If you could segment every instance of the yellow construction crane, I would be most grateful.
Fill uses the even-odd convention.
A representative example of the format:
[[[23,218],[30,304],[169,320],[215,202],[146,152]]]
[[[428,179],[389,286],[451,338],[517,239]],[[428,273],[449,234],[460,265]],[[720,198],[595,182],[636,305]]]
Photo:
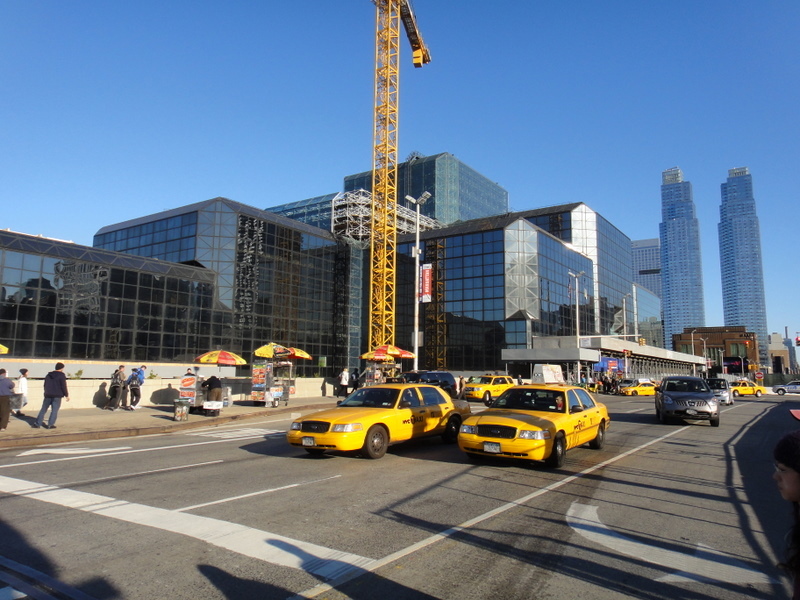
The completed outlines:
[[[398,141],[399,49],[399,29],[401,19],[412,48],[414,67],[420,67],[430,62],[430,54],[417,27],[416,20],[408,0],[372,0],[376,6],[376,69],[375,74],[372,197],[370,317],[369,346],[373,349],[385,344],[394,344],[395,326],[396,268],[397,145]]]

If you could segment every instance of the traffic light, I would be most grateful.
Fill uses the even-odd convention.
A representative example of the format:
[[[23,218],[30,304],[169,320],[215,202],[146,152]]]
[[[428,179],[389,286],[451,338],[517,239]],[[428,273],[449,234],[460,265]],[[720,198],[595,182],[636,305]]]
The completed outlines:
[[[795,339],[795,344],[796,346],[800,346],[800,336],[797,336]]]

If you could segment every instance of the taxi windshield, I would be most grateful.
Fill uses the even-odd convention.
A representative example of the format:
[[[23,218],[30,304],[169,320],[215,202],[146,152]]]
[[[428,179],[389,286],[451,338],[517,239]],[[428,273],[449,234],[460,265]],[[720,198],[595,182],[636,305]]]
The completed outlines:
[[[357,390],[338,405],[341,407],[390,408],[394,406],[398,393],[398,389],[371,387],[373,388],[362,388]]]
[[[566,403],[564,397],[564,392],[560,390],[538,389],[511,388],[505,392],[492,404],[491,408],[503,408],[519,410],[541,411],[546,412],[564,412]]]

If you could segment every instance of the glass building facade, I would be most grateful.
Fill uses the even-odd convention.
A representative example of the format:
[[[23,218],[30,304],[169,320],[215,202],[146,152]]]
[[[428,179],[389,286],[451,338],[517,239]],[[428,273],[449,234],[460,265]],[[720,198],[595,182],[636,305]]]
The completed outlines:
[[[59,360],[186,361],[214,346],[222,338],[213,335],[214,325],[224,320],[224,315],[215,310],[216,279],[213,273],[201,268],[95,249],[70,243],[0,230],[0,338],[15,357],[50,358]]]
[[[315,357],[314,361],[299,361],[298,373],[309,375],[325,365],[348,364],[348,333],[350,314],[346,293],[350,282],[350,247],[337,242],[329,232],[222,198],[207,201],[102,228],[95,236],[94,246],[164,261],[174,260],[174,253],[179,253],[182,261],[203,268],[212,275],[214,284],[210,302],[213,313],[210,323],[203,323],[200,351],[222,348],[250,357],[254,349],[269,342],[298,347]]]
[[[768,336],[759,220],[756,211],[752,177],[747,167],[729,169],[726,183],[721,184],[720,222],[718,226],[724,320],[726,326],[744,325],[747,330],[756,334],[759,348],[759,361],[761,365],[768,365]]]
[[[658,238],[638,240],[632,241],[633,278],[635,283],[651,291],[659,298],[662,296],[661,265],[661,255],[660,242]]]
[[[449,153],[442,153],[431,156],[412,156],[408,161],[398,164],[397,191],[397,201],[399,205],[415,209],[405,198],[408,195],[418,199],[426,190],[433,196],[421,207],[421,213],[442,223],[447,224],[489,216],[508,213],[508,191],[465,164]],[[372,171],[346,176],[344,182],[344,192],[362,189],[371,191],[372,179]]]
[[[425,232],[421,236],[423,263],[430,264],[433,275],[433,292],[429,303],[422,304],[420,328],[423,332],[423,350],[420,356],[420,367],[472,371],[502,369],[501,352],[504,348],[529,348],[533,337],[576,334],[576,299],[580,311],[581,333],[587,335],[594,333],[593,269],[591,260],[533,224],[517,213],[455,225],[444,229]],[[402,342],[413,338],[413,236],[403,236],[397,249],[401,256],[398,295],[398,339]],[[587,273],[577,291],[569,271]]]
[[[662,303],[665,344],[668,349],[673,349],[673,336],[689,328],[705,326],[704,295],[699,226],[696,216],[691,183],[683,180],[683,172],[677,167],[662,172],[661,198],[662,204],[662,221],[658,227],[661,247],[662,289]]]

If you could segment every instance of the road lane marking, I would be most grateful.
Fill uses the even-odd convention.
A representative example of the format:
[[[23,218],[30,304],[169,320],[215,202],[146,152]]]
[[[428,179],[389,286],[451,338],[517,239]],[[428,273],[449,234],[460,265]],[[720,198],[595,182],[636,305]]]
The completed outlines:
[[[11,494],[107,517],[134,524],[146,526],[196,539],[217,547],[272,564],[303,570],[326,580],[336,579],[343,574],[355,570],[361,573],[373,563],[374,559],[321,546],[238,524],[207,517],[129,502],[106,496],[6,477],[0,475],[0,492]]]
[[[90,459],[91,458],[102,458],[112,456],[150,452],[183,448],[224,443],[231,441],[227,439],[216,439],[214,440],[162,446],[129,450],[109,452],[105,453],[79,456],[72,456],[34,461],[15,463],[0,465],[0,469],[4,469],[25,466],[36,465],[59,462]],[[263,436],[255,436],[250,439],[263,439]],[[235,441],[248,438],[239,438]]]
[[[195,505],[177,509],[173,509],[179,512],[183,512],[205,507],[243,499],[264,494],[280,491],[314,483],[317,483],[341,477],[341,474],[321,479],[287,485],[249,493],[241,495]]]
[[[84,448],[41,448],[24,451],[15,456],[28,456],[40,454],[54,454],[67,455],[84,454],[103,453],[116,451],[129,450],[133,447],[119,447],[115,448],[102,448],[98,449]]]
[[[152,474],[163,472],[203,466],[222,463],[224,460],[215,460],[206,462],[186,465],[181,465],[170,467],[130,473],[121,473],[111,476],[86,480],[60,483],[57,486],[64,487],[94,483],[114,479]]]
[[[275,436],[276,434],[285,435],[287,431],[283,430],[252,428],[238,428],[240,429],[214,430],[205,430],[186,433],[187,436],[206,437],[225,439],[247,439],[261,437]]]
[[[635,541],[609,528],[600,520],[596,506],[582,504],[574,500],[567,513],[566,518],[569,525],[578,533],[590,541],[603,546],[623,555],[643,560],[667,570],[677,570],[677,572],[660,577],[656,581],[673,582],[694,582],[740,584],[773,584],[778,582],[768,576],[749,567],[741,561],[727,554],[721,553],[708,546],[698,543],[694,554],[679,552]]]
[[[510,501],[480,515],[468,520],[461,524],[447,529],[423,539],[407,547],[380,559],[373,561],[369,567],[353,568],[349,572],[345,572],[337,579],[321,584],[297,594],[289,599],[314,598],[319,595],[328,592],[341,585],[361,575],[366,571],[373,572],[380,568],[463,531],[510,510],[521,506],[541,496],[565,486],[598,470],[606,467],[655,444],[663,441],[686,430],[691,426],[687,425],[676,429],[595,465],[515,500]]]

